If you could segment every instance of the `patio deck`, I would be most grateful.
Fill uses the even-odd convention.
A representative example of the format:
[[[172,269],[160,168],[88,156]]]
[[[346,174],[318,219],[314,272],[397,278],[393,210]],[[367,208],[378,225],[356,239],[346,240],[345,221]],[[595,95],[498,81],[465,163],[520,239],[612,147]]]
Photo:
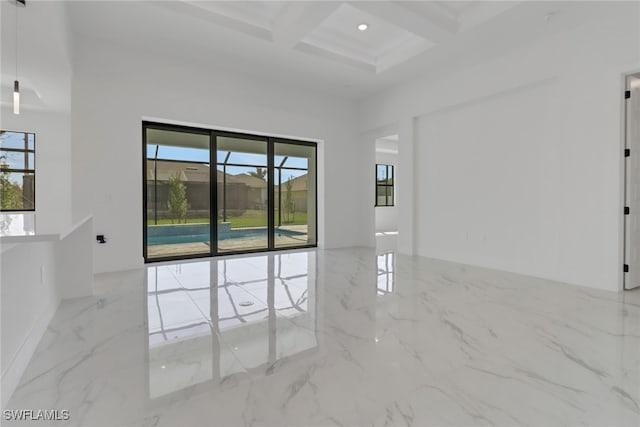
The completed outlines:
[[[151,245],[147,247],[147,252],[148,258],[156,258],[206,254],[210,251],[208,242],[197,242],[195,243],[165,244],[163,245]],[[261,238],[259,239],[226,239],[218,241],[218,253],[237,251],[240,250],[255,250],[266,249],[267,245],[266,239]],[[293,247],[307,244],[308,240],[307,229],[307,225],[293,225],[291,226],[282,226],[278,229],[294,231],[305,234],[298,234],[291,236],[276,236],[275,241],[276,248]]]

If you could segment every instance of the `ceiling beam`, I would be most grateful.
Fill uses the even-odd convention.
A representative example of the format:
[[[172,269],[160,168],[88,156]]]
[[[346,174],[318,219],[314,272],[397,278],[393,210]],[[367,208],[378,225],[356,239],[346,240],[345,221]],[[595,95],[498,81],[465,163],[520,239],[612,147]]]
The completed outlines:
[[[474,3],[473,6],[463,11],[463,13],[458,18],[461,25],[461,31],[465,31],[468,29],[486,22],[497,17],[497,16],[510,10],[523,3],[523,1],[508,1],[486,2],[482,2]]]
[[[326,49],[303,42],[301,42],[294,47],[295,50],[307,53],[343,64],[343,65],[347,65],[366,72],[370,74],[376,74],[376,67],[375,65],[360,59],[354,59],[352,56],[334,52]]]
[[[157,6],[165,8],[177,13],[180,13],[193,18],[201,20],[265,40],[271,40],[271,34],[269,30],[249,23],[230,15],[223,2],[199,2],[182,0],[183,1],[167,1],[149,2]]]
[[[304,37],[316,28],[330,15],[337,9],[341,2],[325,1],[318,1],[310,2],[300,1],[298,2],[288,2],[283,8],[274,21],[272,30],[272,34],[274,42],[282,46],[289,48],[293,47],[299,43]]]
[[[359,9],[425,39],[438,43],[440,43],[452,37],[458,30],[459,26],[458,22],[449,15],[434,5],[430,5],[429,2],[419,2],[419,5],[409,1],[359,1],[349,3]]]

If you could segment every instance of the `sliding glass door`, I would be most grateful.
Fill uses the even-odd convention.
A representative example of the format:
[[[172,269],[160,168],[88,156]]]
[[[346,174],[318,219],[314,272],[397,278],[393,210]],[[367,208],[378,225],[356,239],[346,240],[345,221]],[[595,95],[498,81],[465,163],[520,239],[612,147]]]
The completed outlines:
[[[181,131],[158,128],[145,128],[145,194],[145,257],[149,260],[210,254],[210,233],[210,137],[208,132]]]
[[[217,247],[218,253],[252,250],[268,249],[268,168],[267,153],[268,143],[267,139],[252,139],[218,135],[216,139],[217,173],[217,206],[218,210],[217,225]]]
[[[210,130],[143,122],[144,154],[144,256],[146,261],[155,261],[313,246],[317,244],[316,145],[312,143]]]
[[[275,229],[274,244],[276,248],[293,247],[303,245],[311,245],[316,243],[316,151],[315,146],[275,141],[274,146],[274,221]]]

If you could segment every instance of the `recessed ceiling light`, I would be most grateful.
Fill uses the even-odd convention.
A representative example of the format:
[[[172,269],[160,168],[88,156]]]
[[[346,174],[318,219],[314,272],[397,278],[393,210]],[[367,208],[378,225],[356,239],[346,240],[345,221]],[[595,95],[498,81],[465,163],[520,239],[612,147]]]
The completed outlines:
[[[544,20],[546,24],[549,24],[555,17],[556,13],[554,12],[549,12],[544,16]]]
[[[358,28],[359,31],[364,31],[368,29],[368,25],[366,23],[362,23],[360,24],[359,24],[357,28]]]

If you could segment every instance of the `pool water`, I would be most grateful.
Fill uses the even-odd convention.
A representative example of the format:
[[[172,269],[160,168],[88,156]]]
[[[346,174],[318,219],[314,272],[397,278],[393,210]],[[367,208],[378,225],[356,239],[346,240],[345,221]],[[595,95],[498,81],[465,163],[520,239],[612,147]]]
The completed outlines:
[[[147,236],[147,244],[150,246],[156,245],[175,244],[190,243],[209,242],[210,238],[208,233],[200,234],[163,235]],[[233,229],[227,232],[219,233],[218,240],[222,241],[227,240],[250,240],[267,239],[267,228],[251,228],[249,229]],[[275,237],[286,236],[294,236],[304,234],[303,232],[288,230],[276,230]]]

